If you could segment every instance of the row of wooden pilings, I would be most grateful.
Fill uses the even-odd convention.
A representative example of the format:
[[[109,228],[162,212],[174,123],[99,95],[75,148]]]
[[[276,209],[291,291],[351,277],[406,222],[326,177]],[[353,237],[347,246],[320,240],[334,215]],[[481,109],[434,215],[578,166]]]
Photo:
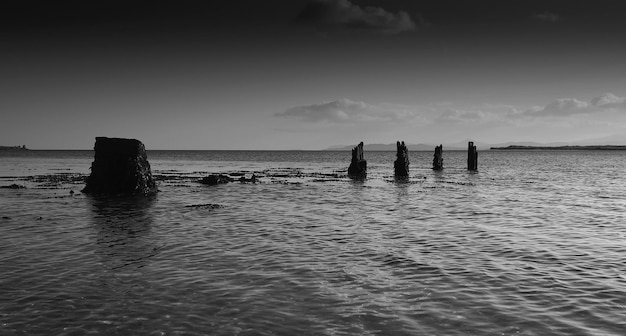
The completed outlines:
[[[348,169],[348,175],[355,177],[363,177],[366,175],[367,167],[367,162],[364,158],[363,151],[363,142],[360,142],[357,146],[352,149],[352,157],[350,165]],[[404,142],[397,141],[397,157],[394,163],[394,173],[396,177],[409,177],[409,166],[408,149]],[[467,169],[470,171],[477,171],[478,167],[478,156],[477,149],[473,142],[468,142],[468,148]],[[432,167],[433,170],[443,170],[443,145],[435,146],[435,150]]]

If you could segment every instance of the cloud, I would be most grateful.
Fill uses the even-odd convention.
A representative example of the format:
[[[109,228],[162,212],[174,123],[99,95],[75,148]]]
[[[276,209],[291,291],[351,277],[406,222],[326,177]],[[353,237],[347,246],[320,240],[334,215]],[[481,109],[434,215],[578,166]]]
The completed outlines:
[[[442,112],[437,119],[440,121],[455,122],[477,122],[485,120],[487,116],[485,112],[478,110],[468,110],[454,109],[450,108]]]
[[[547,22],[554,23],[558,22],[562,20],[562,18],[560,15],[545,11],[547,12],[532,14],[531,18],[538,21],[542,21]]]
[[[277,116],[295,117],[304,121],[311,122],[329,121],[330,122],[344,122],[349,121],[351,115],[353,116],[359,112],[367,109],[367,105],[364,103],[354,102],[347,99],[341,99],[318,104],[304,105],[292,107],[281,113],[274,114]]]
[[[295,118],[307,122],[353,123],[384,122],[398,123],[413,120],[420,116],[413,108],[406,106],[394,104],[382,104],[378,105],[368,104],[364,102],[357,102],[344,98],[340,99],[316,104],[294,106],[289,108],[283,112],[273,114],[278,117],[282,117]]]
[[[611,93],[607,93],[593,98],[590,102],[586,102],[573,98],[568,98],[558,99],[550,103],[543,107],[535,107],[525,112],[527,115],[538,116],[568,116],[576,114],[583,114],[594,113],[609,109],[626,109],[626,98],[619,97]]]
[[[574,98],[563,98],[551,102],[545,106],[541,108],[533,108],[532,114],[533,113],[537,115],[564,116],[575,114],[584,113],[590,112],[589,103],[578,100]]]
[[[399,127],[427,127],[438,124],[455,125],[470,125],[474,127],[504,127],[559,122],[562,126],[565,121],[573,122],[577,120],[587,122],[600,117],[615,118],[626,117],[626,98],[617,96],[611,93],[605,93],[586,102],[575,98],[567,98],[557,99],[544,106],[536,106],[531,108],[502,104],[460,105],[449,102],[410,106],[390,103],[372,104],[360,101],[355,101],[345,98],[305,105],[299,105],[288,108],[282,112],[275,113],[274,116],[287,119],[292,119],[311,126],[320,125],[351,125],[381,127],[392,129]]]
[[[386,34],[395,34],[407,31],[415,30],[417,26],[408,13],[401,11],[397,13],[391,13],[379,7],[363,7],[353,4],[348,0],[312,0],[298,16],[297,22],[301,23],[310,24],[325,30],[371,31]]]
[[[601,108],[613,108],[626,107],[626,98],[618,97],[611,93],[606,93],[602,95],[597,97],[596,97],[591,100],[591,105]]]
[[[447,104],[438,104],[434,106],[433,121],[440,122],[460,124],[485,125],[498,125],[513,124],[526,114],[526,110],[516,106],[501,103],[497,104],[489,103],[485,103],[478,105],[472,105],[459,107],[454,104],[451,103]]]

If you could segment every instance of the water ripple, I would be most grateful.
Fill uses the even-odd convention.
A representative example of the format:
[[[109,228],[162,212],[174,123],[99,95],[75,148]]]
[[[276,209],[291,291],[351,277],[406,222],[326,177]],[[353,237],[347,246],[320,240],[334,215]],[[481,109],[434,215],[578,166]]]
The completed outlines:
[[[624,183],[615,179],[623,165],[623,154],[484,153],[479,173],[468,173],[462,169],[463,155],[450,153],[446,170],[434,173],[427,167],[432,153],[412,153],[412,172],[408,181],[395,181],[387,164],[393,153],[374,154],[367,180],[353,181],[346,176],[344,158],[335,152],[290,164],[273,152],[269,161],[156,159],[162,192],[153,198],[113,199],[66,194],[81,177],[69,171],[71,179],[15,177],[7,180],[35,183],[25,190],[0,190],[3,207],[0,218],[0,335],[74,335],[94,333],[112,335],[226,335],[241,334],[270,335],[622,335],[626,329],[626,244]],[[261,183],[233,184],[208,187],[194,182],[207,172],[243,172],[261,175]],[[35,184],[54,181],[58,189],[38,189]],[[528,170],[516,167],[523,160]]]

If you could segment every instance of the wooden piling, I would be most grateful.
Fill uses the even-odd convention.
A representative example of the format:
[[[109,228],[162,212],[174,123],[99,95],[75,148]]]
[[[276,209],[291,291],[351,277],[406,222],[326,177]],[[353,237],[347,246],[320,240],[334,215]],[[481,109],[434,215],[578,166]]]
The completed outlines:
[[[408,150],[404,142],[397,141],[397,158],[394,164],[394,171],[396,177],[405,177],[409,176],[409,165]]]
[[[348,175],[354,177],[365,177],[367,168],[367,162],[364,158],[363,153],[363,142],[360,142],[357,146],[352,149],[352,156],[351,163],[348,169]]]
[[[477,159],[478,155],[476,147],[473,142],[469,142],[468,145],[468,162],[467,160],[468,166],[468,170],[473,171],[477,171],[478,164],[478,160]]]
[[[443,163],[442,150],[442,146],[441,144],[438,146],[436,146],[433,161],[433,170],[443,170]]]

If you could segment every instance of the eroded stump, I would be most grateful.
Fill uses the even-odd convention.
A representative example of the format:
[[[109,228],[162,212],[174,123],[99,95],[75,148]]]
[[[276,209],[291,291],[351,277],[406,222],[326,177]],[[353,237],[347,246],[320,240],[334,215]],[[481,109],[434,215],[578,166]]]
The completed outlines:
[[[396,177],[407,177],[409,174],[409,165],[408,150],[404,142],[397,141],[397,158],[394,163],[394,172]]]
[[[82,191],[83,193],[94,194],[119,195],[119,194],[130,195],[148,195],[158,192],[155,180],[152,176],[150,167],[144,145],[139,140],[132,139],[97,137],[94,149],[95,153],[94,161],[91,166],[91,173],[86,182],[86,186]]]
[[[440,146],[436,146],[433,161],[433,170],[443,170],[443,164],[442,149],[442,145],[438,145]]]
[[[478,155],[476,147],[473,143],[474,142],[469,142],[468,145],[468,161],[467,159],[468,165],[468,170],[473,171],[477,171],[477,157]]]
[[[364,159],[363,152],[363,142],[360,142],[356,147],[352,149],[352,157],[350,165],[348,169],[348,175],[354,177],[365,177],[367,168],[367,163]]]

